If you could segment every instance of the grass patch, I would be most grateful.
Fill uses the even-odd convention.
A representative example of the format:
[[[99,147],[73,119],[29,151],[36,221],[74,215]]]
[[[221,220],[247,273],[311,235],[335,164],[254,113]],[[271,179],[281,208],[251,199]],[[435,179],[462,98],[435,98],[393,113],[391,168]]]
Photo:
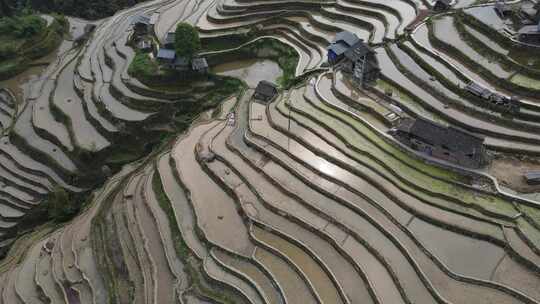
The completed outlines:
[[[55,15],[52,23],[48,26],[43,18],[36,15],[29,14],[12,17],[6,17],[0,18],[0,80],[8,79],[24,71],[29,65],[31,61],[44,56],[56,49],[61,42],[68,27],[68,21],[63,16]]]
[[[139,78],[150,78],[158,74],[159,68],[158,64],[153,60],[150,57],[147,53],[137,52],[128,69],[128,73]]]

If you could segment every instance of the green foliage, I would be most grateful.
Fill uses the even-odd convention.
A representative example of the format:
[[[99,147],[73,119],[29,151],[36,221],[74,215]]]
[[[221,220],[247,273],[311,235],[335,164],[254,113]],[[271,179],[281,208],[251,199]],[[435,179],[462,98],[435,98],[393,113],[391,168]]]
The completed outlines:
[[[187,23],[180,23],[177,27],[175,33],[175,48],[177,55],[183,57],[192,58],[201,48],[201,42],[197,30],[191,25]]]
[[[21,15],[23,16],[8,17],[4,17],[0,19],[0,35],[4,35],[17,38],[29,38],[36,35],[40,33],[44,30],[46,26],[46,22],[40,17],[36,15]]]
[[[68,23],[65,17],[58,15],[54,15],[54,21],[48,26],[46,26],[46,21],[37,15],[26,13],[12,17],[4,17],[0,18],[0,80],[8,79],[25,70],[31,61],[44,56],[52,51],[61,43],[64,33],[68,27]]]
[[[70,196],[64,189],[60,187],[56,187],[53,192],[50,193],[46,201],[46,204],[48,208],[48,214],[50,219],[56,222],[64,222],[70,219],[79,211],[79,207]]]
[[[136,77],[146,78],[154,76],[158,73],[159,68],[156,62],[152,60],[146,53],[138,52],[135,56],[130,65],[128,69],[128,73],[133,76]]]

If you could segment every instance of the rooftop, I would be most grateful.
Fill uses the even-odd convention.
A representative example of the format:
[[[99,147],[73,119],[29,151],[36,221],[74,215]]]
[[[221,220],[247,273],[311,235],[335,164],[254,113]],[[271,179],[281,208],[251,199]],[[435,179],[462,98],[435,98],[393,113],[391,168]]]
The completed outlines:
[[[269,81],[263,80],[258,83],[258,84],[255,90],[255,92],[264,96],[271,97],[273,97],[277,92],[277,86]]]
[[[174,50],[168,49],[160,48],[158,52],[156,57],[157,59],[161,59],[174,60],[176,56],[176,54]]]
[[[434,146],[440,146],[451,151],[458,151],[466,154],[475,153],[482,150],[484,138],[461,129],[452,126],[448,127],[444,126],[423,118],[416,119],[404,119],[403,123],[398,126],[399,129],[417,137],[423,141]]]
[[[345,53],[345,57],[353,61],[355,61],[367,55],[367,54],[373,52],[363,40],[358,40],[355,44],[350,47]]]
[[[192,60],[192,69],[198,71],[196,70],[200,70],[208,68],[208,64],[205,58],[196,58]]]
[[[134,16],[131,21],[131,24],[136,24],[138,23],[148,25],[150,24],[150,17],[149,17],[145,15],[136,15],[138,16]]]
[[[332,42],[332,44],[335,44],[341,42],[345,43],[346,46],[349,47],[353,46],[355,44],[360,40],[357,36],[357,35],[348,31],[343,31],[338,33]]]

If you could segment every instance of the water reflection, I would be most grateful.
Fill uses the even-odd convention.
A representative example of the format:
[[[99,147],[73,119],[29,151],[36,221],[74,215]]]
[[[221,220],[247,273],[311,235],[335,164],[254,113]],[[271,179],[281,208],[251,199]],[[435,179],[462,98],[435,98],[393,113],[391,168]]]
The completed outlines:
[[[240,79],[247,83],[248,86],[252,88],[256,87],[259,81],[264,80],[274,82],[282,75],[282,71],[278,64],[270,60],[248,59],[246,60],[234,61],[218,65],[212,69],[213,72],[219,75],[235,77]]]

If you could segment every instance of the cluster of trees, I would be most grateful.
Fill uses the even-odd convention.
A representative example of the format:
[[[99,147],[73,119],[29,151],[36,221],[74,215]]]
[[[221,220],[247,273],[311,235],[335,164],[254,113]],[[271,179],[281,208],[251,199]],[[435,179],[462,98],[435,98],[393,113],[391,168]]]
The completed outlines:
[[[0,18],[0,35],[10,36],[17,38],[28,38],[41,32],[45,29],[46,23],[44,19],[36,15],[28,14],[21,14],[23,15],[12,16],[8,16]]]
[[[67,0],[0,0],[0,16],[12,16],[18,10],[22,8],[27,8],[44,12],[52,12],[89,19],[100,19],[112,15],[117,11],[126,7],[132,6],[144,0]]]

